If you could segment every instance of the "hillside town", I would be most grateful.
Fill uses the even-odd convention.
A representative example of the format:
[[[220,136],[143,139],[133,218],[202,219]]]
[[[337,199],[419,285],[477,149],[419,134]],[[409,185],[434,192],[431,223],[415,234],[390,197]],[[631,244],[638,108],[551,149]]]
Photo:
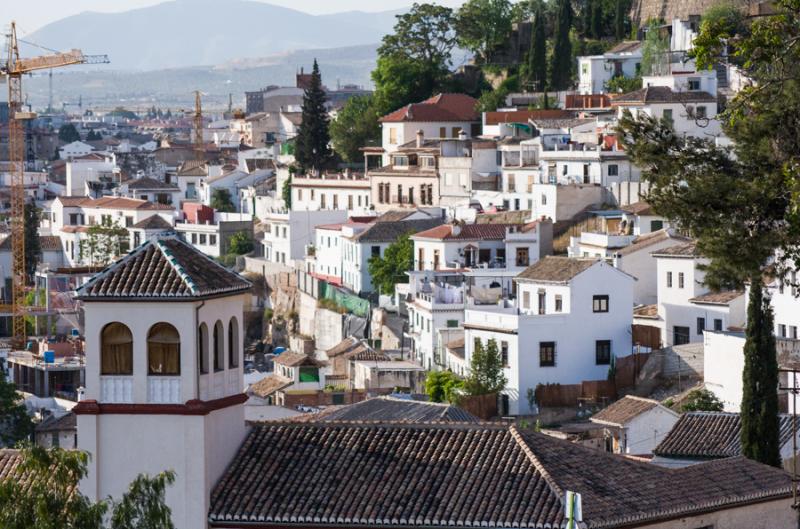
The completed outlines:
[[[800,526],[798,389],[800,385],[800,222],[797,215],[800,9],[793,0],[747,3],[562,0],[537,1],[469,0],[456,8],[418,3],[397,15],[397,25],[381,42],[371,87],[326,78],[324,60],[299,65],[291,87],[264,83],[230,98],[226,109],[206,104],[201,90],[186,94],[186,107],[62,107],[33,108],[23,95],[28,74],[79,64],[113,65],[113,57],[40,49],[37,57],[22,56],[14,23],[0,67],[9,94],[0,105],[0,522],[1,528],[312,528],[335,527],[787,529]],[[458,48],[471,54],[459,68],[449,56]]]

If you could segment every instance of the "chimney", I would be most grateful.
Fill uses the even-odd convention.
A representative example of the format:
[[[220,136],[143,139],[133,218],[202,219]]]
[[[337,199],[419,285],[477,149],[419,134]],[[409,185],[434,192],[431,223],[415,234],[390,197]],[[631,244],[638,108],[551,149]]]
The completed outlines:
[[[459,142],[460,141],[464,141],[467,139],[467,135],[465,131],[462,129],[460,129],[458,135]]]
[[[418,148],[422,148],[424,141],[424,133],[422,129],[419,129],[416,133],[416,147]]]

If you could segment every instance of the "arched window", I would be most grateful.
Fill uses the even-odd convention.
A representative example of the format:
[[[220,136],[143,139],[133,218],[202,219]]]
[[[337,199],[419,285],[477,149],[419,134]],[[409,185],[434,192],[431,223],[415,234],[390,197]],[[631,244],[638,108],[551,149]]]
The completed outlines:
[[[239,343],[239,331],[237,318],[233,317],[229,322],[228,331],[228,369],[238,367],[239,357],[239,351],[238,347]]]
[[[208,329],[206,324],[202,323],[199,328],[198,333],[198,356],[199,354],[198,363],[200,374],[206,374],[209,370],[209,358]]]
[[[218,320],[215,324],[213,333],[214,351],[214,371],[222,371],[224,368],[224,331],[222,322]]]
[[[180,339],[178,331],[169,323],[162,322],[156,324],[151,327],[148,333],[147,343],[148,349],[148,375],[180,375]]]
[[[101,332],[101,375],[133,375],[133,338],[130,329],[124,324],[117,322],[113,322],[106,325]]]

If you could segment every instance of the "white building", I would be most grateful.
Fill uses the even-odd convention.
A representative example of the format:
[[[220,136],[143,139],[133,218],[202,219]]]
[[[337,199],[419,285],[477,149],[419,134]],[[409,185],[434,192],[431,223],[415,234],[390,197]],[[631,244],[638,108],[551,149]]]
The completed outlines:
[[[176,472],[176,482],[165,491],[175,526],[181,529],[206,527],[211,489],[221,477],[246,435],[243,404],[247,398],[243,393],[243,309],[251,284],[175,237],[149,241],[90,280],[77,293],[84,302],[86,334],[86,396],[73,410],[78,420],[78,448],[91,455],[87,475],[80,485],[81,492],[93,501],[124,495],[131,481],[143,472],[153,475],[170,468]]]
[[[703,282],[705,274],[698,266],[707,263],[706,259],[698,255],[694,241],[666,247],[651,253],[656,260],[657,286],[657,298],[656,317],[647,317],[640,321],[635,317],[635,323],[660,328],[662,347],[703,341],[704,333],[709,330],[723,331],[744,326],[746,314],[746,299],[743,291],[732,291],[712,292]],[[636,311],[645,311],[645,307]]]
[[[466,359],[468,365],[476,343],[487,344],[489,340],[495,340],[506,367],[507,387],[503,394],[504,409],[500,413],[521,414],[535,412],[530,408],[528,395],[540,384],[552,383],[575,384],[587,380],[606,380],[612,357],[627,356],[631,351],[631,310],[633,306],[633,278],[602,260],[576,259],[548,256],[529,267],[516,278],[516,299],[492,305],[479,305],[469,299],[464,319]]]
[[[111,185],[107,185],[105,190],[99,189],[88,190],[86,186],[97,187],[98,183],[114,184],[118,185],[120,181],[120,170],[116,163],[116,156],[112,153],[93,153],[85,155],[70,157],[65,165],[66,175],[65,196],[94,196],[96,199],[98,195],[110,194],[113,188]]]
[[[241,192],[251,186],[255,186],[275,176],[275,171],[272,169],[257,170],[249,173],[238,169],[233,170],[219,175],[200,180],[198,189],[198,198],[204,205],[211,205],[214,195],[219,191],[224,190],[228,192],[234,205],[235,211],[242,211]]]
[[[687,136],[706,138],[712,138],[721,135],[721,124],[717,116],[718,108],[716,95],[698,89],[694,90],[678,91],[668,86],[658,85],[650,85],[638,90],[621,95],[613,99],[612,106],[616,108],[618,113],[618,118],[622,117],[624,112],[629,111],[634,117],[642,114],[671,123],[676,133]]]
[[[468,137],[480,135],[481,116],[476,109],[478,101],[472,97],[462,94],[445,93],[436,95],[422,102],[410,104],[394,111],[380,119],[382,126],[382,144],[384,152],[382,165],[389,165],[389,154],[394,152],[402,145],[415,140],[418,131],[422,131],[426,138],[458,138],[462,130]]]
[[[590,418],[591,422],[606,426],[606,433],[612,442],[612,451],[615,453],[637,455],[649,455],[668,434],[679,419],[679,414],[664,406],[656,400],[648,399],[632,395],[627,395],[602,410]]]
[[[342,257],[343,285],[357,294],[375,291],[369,272],[369,260],[373,257],[382,257],[387,247],[405,234],[411,234],[431,228],[443,223],[441,212],[438,208],[431,208],[430,212],[422,209],[403,211],[390,211],[378,217],[372,225],[361,231],[352,230],[348,232],[346,227],[343,236]],[[383,292],[384,295],[390,295],[394,292]]]
[[[183,194],[177,185],[148,177],[143,177],[136,179],[127,181],[120,187],[120,194],[128,197],[155,203],[178,206],[183,198]]]
[[[253,239],[253,222],[251,218],[235,213],[221,213],[217,212],[213,222],[198,223],[184,222],[178,222],[175,226],[175,232],[184,240],[206,255],[213,257],[219,257],[230,253],[230,240],[236,234],[242,232]]]
[[[600,94],[608,92],[607,84],[612,78],[620,76],[633,78],[639,75],[642,58],[642,43],[638,41],[625,41],[601,55],[587,56],[578,57],[578,70],[579,74],[578,85],[579,94]]]
[[[67,144],[63,146],[59,149],[59,157],[63,160],[67,160],[87,155],[93,152],[93,147],[87,143],[78,140]]]
[[[308,249],[306,261],[306,271],[318,278],[323,279],[335,285],[342,285],[344,272],[343,249],[345,245],[345,238],[349,238],[363,231],[372,225],[372,218],[361,217],[347,219],[347,222],[316,226],[316,233],[313,248]]]
[[[267,213],[261,220],[264,231],[264,258],[268,261],[294,268],[302,266],[306,255],[306,247],[315,243],[315,226],[324,224],[343,223],[347,218],[347,210],[297,211],[275,210]]]
[[[295,211],[346,210],[351,214],[362,215],[370,211],[371,207],[370,197],[371,193],[369,180],[364,174],[345,172],[344,173],[330,174],[324,173],[318,177],[306,175],[292,177],[291,184],[292,201],[291,208]]]

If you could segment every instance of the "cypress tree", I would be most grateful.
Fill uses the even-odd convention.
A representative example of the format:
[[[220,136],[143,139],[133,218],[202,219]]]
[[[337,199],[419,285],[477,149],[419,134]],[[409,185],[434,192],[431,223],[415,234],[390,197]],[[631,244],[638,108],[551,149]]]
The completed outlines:
[[[591,20],[592,35],[595,39],[599,39],[603,37],[603,14],[603,1],[597,1],[593,3],[593,7],[591,15],[592,19]]]
[[[551,78],[550,87],[556,90],[563,90],[569,87],[571,79],[573,58],[572,53],[570,37],[570,31],[572,24],[572,12],[570,0],[559,0],[559,6],[557,16],[551,67]]]
[[[778,396],[778,370],[775,338],[773,332],[773,315],[769,300],[764,298],[761,276],[752,278],[749,300],[746,339],[744,350],[743,391],[741,409],[741,437],[742,455],[765,464],[781,467],[779,441]]]
[[[528,57],[528,66],[529,80],[533,85],[533,91],[541,91],[545,89],[547,74],[546,49],[546,35],[544,15],[541,5],[538,5],[535,14],[531,46]]]
[[[329,162],[331,155],[329,144],[330,140],[328,115],[325,106],[327,98],[322,86],[320,72],[316,58],[313,65],[312,74],[309,85],[304,94],[302,109],[302,121],[295,142],[295,159],[304,170],[313,169],[322,169]]]
[[[626,5],[624,0],[616,0],[615,11],[615,19],[614,23],[615,31],[615,37],[617,41],[621,41],[625,39],[626,35],[625,28],[625,9]]]
[[[584,37],[588,38],[592,36],[592,21],[594,9],[594,4],[593,0],[586,0],[582,12],[582,17],[583,33]],[[601,0],[595,0],[599,2]]]

